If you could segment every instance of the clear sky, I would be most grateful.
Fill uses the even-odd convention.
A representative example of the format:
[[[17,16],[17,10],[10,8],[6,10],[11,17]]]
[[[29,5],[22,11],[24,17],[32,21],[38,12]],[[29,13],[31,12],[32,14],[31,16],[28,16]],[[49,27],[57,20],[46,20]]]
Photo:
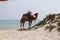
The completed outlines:
[[[0,20],[20,20],[23,14],[27,12],[27,10],[31,10],[33,13],[33,14],[37,12],[39,13],[38,19],[43,19],[46,15],[56,13],[60,13],[60,0],[8,0],[10,1],[0,2]]]

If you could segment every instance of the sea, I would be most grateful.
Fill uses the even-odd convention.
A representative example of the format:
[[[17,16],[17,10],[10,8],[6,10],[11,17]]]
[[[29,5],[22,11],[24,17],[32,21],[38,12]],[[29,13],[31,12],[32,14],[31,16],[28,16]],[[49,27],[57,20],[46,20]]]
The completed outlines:
[[[18,20],[0,20],[0,30],[4,30],[11,29],[19,29],[20,27],[20,21]],[[39,22],[38,20],[34,21],[33,21],[31,26],[33,26]],[[26,20],[24,27],[24,28],[28,28],[28,22]]]

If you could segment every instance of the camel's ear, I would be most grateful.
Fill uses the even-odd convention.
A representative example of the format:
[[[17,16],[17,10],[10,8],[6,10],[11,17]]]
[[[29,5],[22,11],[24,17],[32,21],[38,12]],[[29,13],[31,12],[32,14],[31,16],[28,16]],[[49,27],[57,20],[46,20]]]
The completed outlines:
[[[38,14],[37,12],[36,14]]]

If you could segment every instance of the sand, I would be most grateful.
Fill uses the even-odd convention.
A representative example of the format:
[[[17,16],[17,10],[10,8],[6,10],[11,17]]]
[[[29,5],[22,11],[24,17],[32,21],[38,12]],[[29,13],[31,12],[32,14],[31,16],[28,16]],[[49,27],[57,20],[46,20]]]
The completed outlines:
[[[50,32],[46,30],[45,32],[44,29],[45,28],[40,28],[36,30],[24,31],[17,31],[16,29],[10,30],[0,30],[0,40],[60,40],[60,32],[58,32],[55,30],[54,30]]]

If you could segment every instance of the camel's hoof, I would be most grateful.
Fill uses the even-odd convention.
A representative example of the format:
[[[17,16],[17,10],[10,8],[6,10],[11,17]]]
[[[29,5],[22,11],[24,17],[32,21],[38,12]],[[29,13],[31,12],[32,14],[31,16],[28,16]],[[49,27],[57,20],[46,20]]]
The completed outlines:
[[[17,31],[20,31],[24,29],[22,29],[17,29]]]
[[[31,27],[27,28],[30,29],[31,29]]]

